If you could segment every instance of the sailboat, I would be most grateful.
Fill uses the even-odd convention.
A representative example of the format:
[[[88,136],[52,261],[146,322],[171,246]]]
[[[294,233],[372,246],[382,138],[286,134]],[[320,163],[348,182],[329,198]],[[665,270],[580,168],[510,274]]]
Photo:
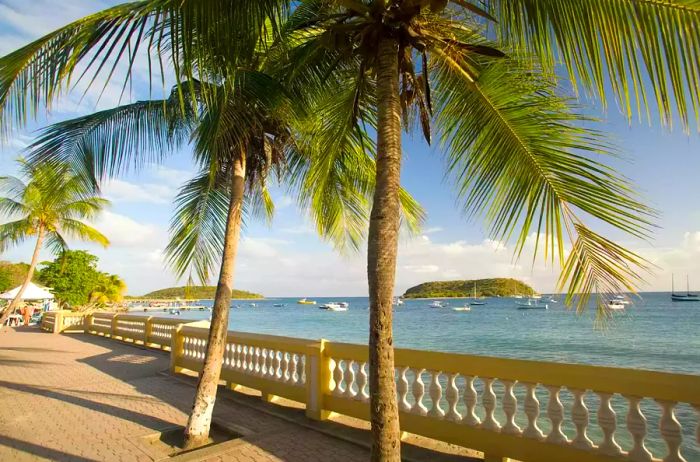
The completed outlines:
[[[473,286],[473,299],[470,303],[470,305],[478,306],[487,304],[486,303],[486,302],[481,301],[477,301],[479,300],[476,295],[476,281]]]
[[[672,292],[671,297],[672,301],[677,302],[696,302],[700,301],[700,295],[690,293],[689,288],[689,280],[688,276],[686,277],[687,281],[687,290],[686,294],[679,294],[675,293],[674,275],[672,273]]]

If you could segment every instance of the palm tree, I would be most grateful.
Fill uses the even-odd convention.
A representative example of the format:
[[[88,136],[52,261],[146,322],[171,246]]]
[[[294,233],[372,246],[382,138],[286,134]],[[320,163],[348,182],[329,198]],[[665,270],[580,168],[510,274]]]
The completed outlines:
[[[257,63],[251,63],[235,77],[233,99],[222,98],[218,105],[199,101],[196,107],[189,107],[190,98],[185,98],[186,111],[179,96],[192,90],[187,82],[175,89],[167,100],[142,101],[59,123],[45,128],[30,149],[32,162],[68,162],[88,175],[98,178],[119,173],[130,166],[141,165],[145,159],[160,160],[186,139],[192,138],[195,159],[201,170],[182,187],[175,201],[176,211],[171,223],[171,240],[166,249],[167,260],[181,277],[190,272],[206,283],[218,259],[222,260],[205,360],[193,408],[186,431],[188,448],[206,443],[223,358],[236,254],[243,216],[271,216],[273,208],[266,187],[268,175],[273,172],[299,197],[301,206],[308,210],[320,233],[339,247],[358,248],[366,228],[369,199],[373,182],[373,164],[355,126],[337,123],[334,131],[335,147],[317,153],[302,132],[328,123],[324,118],[325,103],[342,93],[342,89],[315,96],[315,111],[291,110],[287,91],[262,72],[249,70]],[[416,227],[422,218],[422,211],[407,193],[402,193],[402,205],[408,226]],[[201,99],[203,82],[195,82],[194,90]],[[262,66],[262,54],[256,65]]]
[[[373,442],[374,460],[397,460],[399,456],[398,414],[395,403],[390,305],[395,269],[402,126],[420,125],[428,139],[434,124],[446,148],[449,169],[469,213],[484,214],[495,236],[510,237],[515,231],[519,254],[530,231],[538,231],[538,249],[545,249],[545,257],[565,261],[560,284],[567,285],[570,297],[579,292],[578,309],[585,305],[592,290],[602,294],[635,288],[642,259],[587,227],[581,217],[590,216],[637,235],[646,235],[650,212],[634,199],[628,185],[590,155],[611,152],[606,142],[591,128],[580,128],[583,119],[557,89],[554,65],[561,59],[574,84],[604,101],[614,97],[627,116],[649,114],[655,100],[661,122],[670,125],[675,112],[687,129],[700,106],[698,51],[700,5],[694,0],[592,0],[584,2],[562,2],[554,0],[486,0],[480,6],[468,0],[438,1],[400,0],[311,0],[294,3],[292,26],[285,38],[290,44],[289,60],[295,60],[294,78],[305,77],[310,86],[333,80],[334,70],[342,69],[346,77],[353,68],[357,90],[376,79],[377,137],[376,190],[370,224],[368,266],[371,303],[370,335]],[[274,18],[269,30],[277,34],[286,2],[170,1],[130,3],[109,9],[58,30],[0,60],[0,108],[5,128],[23,123],[28,111],[51,102],[81,61],[90,54],[86,75],[98,76],[110,60],[131,62],[139,43],[148,43],[162,57],[170,52],[177,72],[190,78],[198,71],[220,73],[225,64],[252,52],[259,26],[268,18]],[[207,60],[209,46],[226,47],[226,59],[213,66]],[[364,91],[358,92],[350,116],[359,118]],[[191,44],[193,31],[207,31],[195,47]],[[566,237],[574,244],[568,258],[564,260]]]
[[[120,302],[122,301],[127,288],[125,282],[117,275],[106,274],[102,273],[97,285],[93,291],[89,294],[89,302],[94,305],[98,305],[103,306],[109,303]]]
[[[31,237],[36,237],[36,242],[27,275],[16,296],[0,315],[0,327],[18,305],[33,276],[42,246],[46,243],[53,252],[57,254],[68,248],[66,238],[74,238],[98,243],[106,247],[109,243],[108,239],[97,230],[80,220],[91,220],[110,203],[105,199],[98,197],[89,183],[81,176],[71,171],[67,164],[56,164],[32,165],[20,159],[21,172],[28,182],[23,182],[20,178],[9,176],[0,177],[0,191],[3,195],[0,199],[0,214],[13,220],[0,225],[0,250],[16,245]]]

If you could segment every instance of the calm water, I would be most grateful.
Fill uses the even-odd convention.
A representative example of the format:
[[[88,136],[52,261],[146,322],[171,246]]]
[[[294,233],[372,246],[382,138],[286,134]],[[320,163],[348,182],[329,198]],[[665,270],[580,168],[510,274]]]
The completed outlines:
[[[427,307],[431,300],[406,300],[404,305],[394,311],[394,331],[396,347],[402,347],[481,355],[650,369],[700,375],[700,303],[672,303],[667,293],[646,293],[623,313],[615,313],[605,328],[595,328],[593,313],[579,315],[564,308],[561,302],[551,305],[549,310],[517,310],[512,298],[490,298],[485,306],[473,306],[471,312],[456,312],[449,309],[435,309]],[[252,301],[257,307],[249,307],[250,301],[234,301],[229,324],[231,330],[360,343],[366,343],[368,335],[368,299],[353,297],[322,298],[313,298],[319,305],[329,301],[347,301],[350,305],[348,312],[329,312],[312,305],[298,305],[295,298],[283,298]],[[211,313],[182,311],[182,318],[207,319]],[[451,299],[448,306],[460,306],[469,300]],[[272,305],[278,303],[287,303],[283,309]],[[210,301],[201,304],[212,306]]]
[[[561,299],[547,310],[518,311],[512,298],[490,298],[485,306],[473,306],[471,312],[454,312],[449,307],[462,305],[468,300],[450,299],[448,308],[440,309],[428,308],[429,300],[407,300],[404,305],[395,310],[394,323],[395,345],[401,347],[503,357],[648,369],[700,375],[700,303],[671,303],[669,293],[645,293],[642,300],[637,300],[622,313],[616,313],[604,328],[596,328],[594,313],[579,315],[564,308]],[[230,330],[359,343],[366,343],[368,335],[368,298],[336,297],[332,298],[313,298],[320,304],[330,301],[347,301],[350,305],[348,312],[329,312],[312,305],[298,305],[295,297],[250,301],[233,301],[229,326]],[[685,423],[683,452],[688,461],[700,461],[700,451],[693,434],[697,418],[696,413],[686,405],[677,407],[678,418]],[[645,399],[641,406],[648,420],[650,438],[648,445],[657,457],[665,455],[665,446],[658,436],[659,409],[655,403]],[[626,400],[616,396],[612,403],[618,414],[618,428],[625,429]],[[588,393],[586,402],[591,412],[591,423],[596,421],[597,397]],[[181,318],[208,319],[210,312],[183,312]],[[631,447],[631,437],[622,429],[618,442],[625,450]],[[567,419],[563,429],[570,438],[575,434],[573,424]],[[572,401],[570,393],[563,391],[561,398],[568,411]],[[599,442],[601,435],[594,424],[589,434],[595,442]],[[547,391],[539,389],[538,394],[544,410],[547,400]],[[547,419],[540,425],[547,431]],[[285,303],[286,307],[272,307],[279,303]],[[516,388],[516,394],[522,395],[523,391]]]

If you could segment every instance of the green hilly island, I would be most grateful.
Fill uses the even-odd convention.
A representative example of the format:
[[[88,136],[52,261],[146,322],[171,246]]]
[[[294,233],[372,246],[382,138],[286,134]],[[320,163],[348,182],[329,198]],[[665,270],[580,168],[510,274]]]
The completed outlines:
[[[402,298],[434,298],[457,297],[472,297],[476,286],[476,296],[480,297],[483,296],[487,297],[494,296],[530,295],[535,293],[534,289],[521,281],[510,278],[493,278],[489,279],[469,280],[439,281],[426,282],[407,289]]]
[[[216,286],[183,286],[179,287],[173,287],[157,290],[144,295],[138,298],[164,299],[173,299],[177,298],[188,299],[213,299],[215,295]],[[232,298],[237,299],[261,299],[265,297],[260,294],[234,289],[232,294]]]

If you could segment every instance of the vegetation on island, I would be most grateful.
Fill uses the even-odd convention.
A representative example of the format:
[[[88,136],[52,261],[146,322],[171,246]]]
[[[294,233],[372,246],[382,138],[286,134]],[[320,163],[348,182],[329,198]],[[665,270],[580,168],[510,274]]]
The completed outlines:
[[[533,288],[519,280],[510,278],[492,278],[488,279],[443,281],[436,281],[426,282],[412,287],[406,290],[402,297],[405,298],[437,298],[460,297],[473,297],[475,292],[477,297],[507,296],[518,295],[531,295],[535,293]]]
[[[130,297],[132,298],[155,299],[175,299],[175,298],[200,300],[205,299],[214,299],[216,291],[216,286],[182,286],[178,287],[170,287],[150,292],[140,297]],[[232,289],[231,299],[263,299],[263,295],[242,290]]]
[[[602,222],[641,239],[649,235],[655,213],[639,201],[628,181],[605,164],[616,151],[572,97],[572,92],[616,104],[629,119],[638,114],[670,126],[677,121],[688,131],[699,118],[700,94],[696,91],[700,29],[687,26],[696,22],[700,9],[695,0],[620,2],[601,1],[567,2],[542,0],[376,1],[299,1],[259,0],[254,2],[145,0],[117,5],[74,22],[0,58],[0,130],[25,125],[28,116],[53,103],[71,79],[82,75],[89,84],[118,75],[118,64],[127,65],[121,88],[132,83],[132,66],[142,51],[158,62],[149,68],[149,81],[161,79],[157,70],[177,75],[176,104],[146,104],[115,110],[113,121],[105,125],[71,121],[46,134],[35,160],[69,159],[101,178],[161,160],[191,133],[199,175],[181,190],[168,258],[174,268],[207,274],[214,261],[222,261],[204,365],[185,435],[187,449],[206,443],[222,361],[239,234],[244,214],[272,210],[263,180],[279,166],[298,189],[298,203],[318,213],[317,228],[331,239],[349,234],[355,248],[366,231],[370,308],[369,382],[372,429],[371,461],[400,461],[401,446],[392,339],[392,300],[403,206],[401,192],[402,131],[421,131],[428,144],[436,138],[466,214],[485,217],[490,234],[501,239],[513,236],[518,257],[532,235],[542,236],[535,245],[537,252],[562,264],[560,287],[568,289],[567,301],[583,309],[591,293],[596,292],[601,310],[610,294],[637,290],[647,264],[642,258],[595,231]],[[321,153],[317,166],[300,153]]]

